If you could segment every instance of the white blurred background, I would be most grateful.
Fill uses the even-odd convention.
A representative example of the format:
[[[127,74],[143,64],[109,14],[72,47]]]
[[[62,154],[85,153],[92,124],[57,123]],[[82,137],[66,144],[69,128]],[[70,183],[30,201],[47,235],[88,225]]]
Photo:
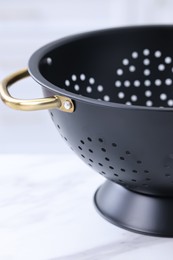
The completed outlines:
[[[37,1],[31,0],[27,1],[19,0],[0,0],[0,77],[1,79],[10,73],[27,66],[28,59],[34,51],[43,45],[64,36],[86,31],[111,27],[131,25],[148,24],[173,24],[173,0],[89,0],[48,0]],[[50,119],[47,111],[35,112],[25,112],[13,111],[0,102],[0,153],[72,153],[62,140]],[[27,79],[17,84],[11,91],[16,97],[31,98],[41,97],[42,94],[40,86],[31,79]]]

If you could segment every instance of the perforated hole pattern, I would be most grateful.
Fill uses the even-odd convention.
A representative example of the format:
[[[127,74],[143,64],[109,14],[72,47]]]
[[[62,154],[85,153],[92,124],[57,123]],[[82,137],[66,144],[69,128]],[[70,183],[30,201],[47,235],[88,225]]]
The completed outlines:
[[[87,75],[83,72],[77,74],[73,73],[67,78],[64,81],[64,88],[71,92],[92,98],[93,98],[107,102],[109,101],[129,105],[135,105],[153,107],[173,107],[173,82],[172,78],[173,74],[173,57],[166,55],[163,51],[156,49],[155,51],[151,51],[148,47],[138,52],[134,50],[127,56],[122,58],[122,59],[118,67],[116,63],[114,74],[114,81],[109,86],[105,86],[96,78],[92,75]],[[47,58],[47,63],[51,66],[51,57]],[[112,95],[112,87],[114,90],[114,95]]]
[[[67,142],[70,147],[87,165],[91,167],[105,177],[128,188],[136,189],[137,190],[142,188],[150,190],[154,187],[156,187],[163,183],[166,183],[173,186],[173,175],[172,166],[165,164],[162,168],[162,176],[159,176],[159,181],[155,182],[155,173],[152,172],[152,170],[145,167],[146,162],[141,160],[140,158],[136,158],[132,151],[129,150],[128,147],[126,149],[122,149],[121,144],[113,140],[109,143],[105,142],[103,137],[94,138],[90,136],[80,139],[76,145],[72,147],[68,138],[63,135],[61,130],[61,126],[57,123],[57,128],[62,138]],[[51,113],[52,120],[54,120],[54,116],[52,112]]]

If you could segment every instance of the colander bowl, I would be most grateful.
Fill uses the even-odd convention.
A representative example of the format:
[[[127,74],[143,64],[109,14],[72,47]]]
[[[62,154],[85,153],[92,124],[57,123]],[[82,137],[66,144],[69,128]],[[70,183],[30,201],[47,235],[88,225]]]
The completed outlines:
[[[29,60],[29,73],[25,70],[20,71],[8,77],[1,82],[1,98],[6,104],[15,109],[28,110],[48,109],[55,126],[62,137],[70,148],[88,165],[108,180],[95,192],[94,200],[96,207],[102,216],[114,224],[129,230],[149,235],[173,237],[173,93],[173,26],[139,26],[101,30],[68,37],[49,44],[36,51]],[[28,75],[32,76],[42,87],[45,99],[33,100],[17,100],[10,96],[7,88],[14,82]]]

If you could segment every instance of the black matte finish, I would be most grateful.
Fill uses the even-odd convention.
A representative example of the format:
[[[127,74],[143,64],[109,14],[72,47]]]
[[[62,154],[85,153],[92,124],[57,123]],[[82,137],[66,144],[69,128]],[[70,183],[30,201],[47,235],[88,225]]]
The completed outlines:
[[[130,223],[122,217],[122,226],[142,232],[152,234],[173,236],[173,228],[169,228],[173,221],[166,221],[165,217],[158,217],[158,211],[161,215],[162,209],[167,210],[167,198],[173,197],[173,85],[172,81],[173,75],[173,26],[147,26],[140,27],[119,28],[88,33],[70,37],[52,43],[35,52],[29,62],[29,70],[33,78],[43,86],[44,96],[51,96],[55,94],[61,94],[70,97],[75,104],[75,112],[71,114],[62,112],[55,109],[50,111],[52,119],[60,134],[79,157],[92,168],[114,183],[119,184],[134,196],[137,205],[132,204],[135,213],[138,208],[138,198],[141,204],[140,211],[146,208],[141,206],[147,199],[147,207],[153,206],[153,196],[164,199],[155,200],[157,205],[161,203],[160,209],[154,214],[154,207],[151,214],[146,215],[144,223],[148,222],[148,226],[139,220],[136,226]],[[102,204],[103,197],[109,198],[111,207],[115,207],[108,195],[108,189],[102,189],[102,200],[98,199],[99,208],[107,215],[112,212],[117,213],[113,208],[108,210],[105,203]],[[113,216],[113,223],[121,216]],[[127,199],[130,208],[132,201]],[[122,191],[116,188],[115,193]],[[154,225],[155,221],[161,225]],[[163,202],[166,201],[165,208]],[[127,190],[135,192],[131,193]],[[148,202],[151,198],[151,203]]]
[[[94,198],[94,202],[97,209],[100,214],[109,221],[114,224],[125,229],[139,233],[153,236],[172,237],[173,231],[173,227],[172,223],[173,219],[173,198],[149,196],[142,194],[138,194],[127,189],[110,181],[106,181],[97,191]]]

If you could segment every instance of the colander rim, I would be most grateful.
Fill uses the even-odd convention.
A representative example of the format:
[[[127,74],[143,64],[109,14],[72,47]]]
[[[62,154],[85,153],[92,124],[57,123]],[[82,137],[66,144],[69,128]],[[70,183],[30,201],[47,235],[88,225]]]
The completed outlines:
[[[106,107],[124,109],[130,109],[141,110],[169,112],[173,111],[173,107],[162,107],[130,105],[108,101],[99,100],[92,98],[73,93],[62,88],[52,83],[45,78],[44,78],[39,69],[39,64],[42,59],[51,51],[57,48],[66,44],[69,44],[75,41],[93,36],[99,35],[101,33],[106,33],[112,31],[127,30],[152,29],[161,28],[159,29],[169,28],[173,29],[173,25],[168,25],[158,24],[156,25],[145,25],[125,26],[117,27],[101,29],[70,35],[51,42],[43,46],[34,52],[29,59],[28,64],[28,70],[32,78],[40,85],[60,95],[66,96],[70,98],[75,101],[85,102],[86,103],[99,106]]]

